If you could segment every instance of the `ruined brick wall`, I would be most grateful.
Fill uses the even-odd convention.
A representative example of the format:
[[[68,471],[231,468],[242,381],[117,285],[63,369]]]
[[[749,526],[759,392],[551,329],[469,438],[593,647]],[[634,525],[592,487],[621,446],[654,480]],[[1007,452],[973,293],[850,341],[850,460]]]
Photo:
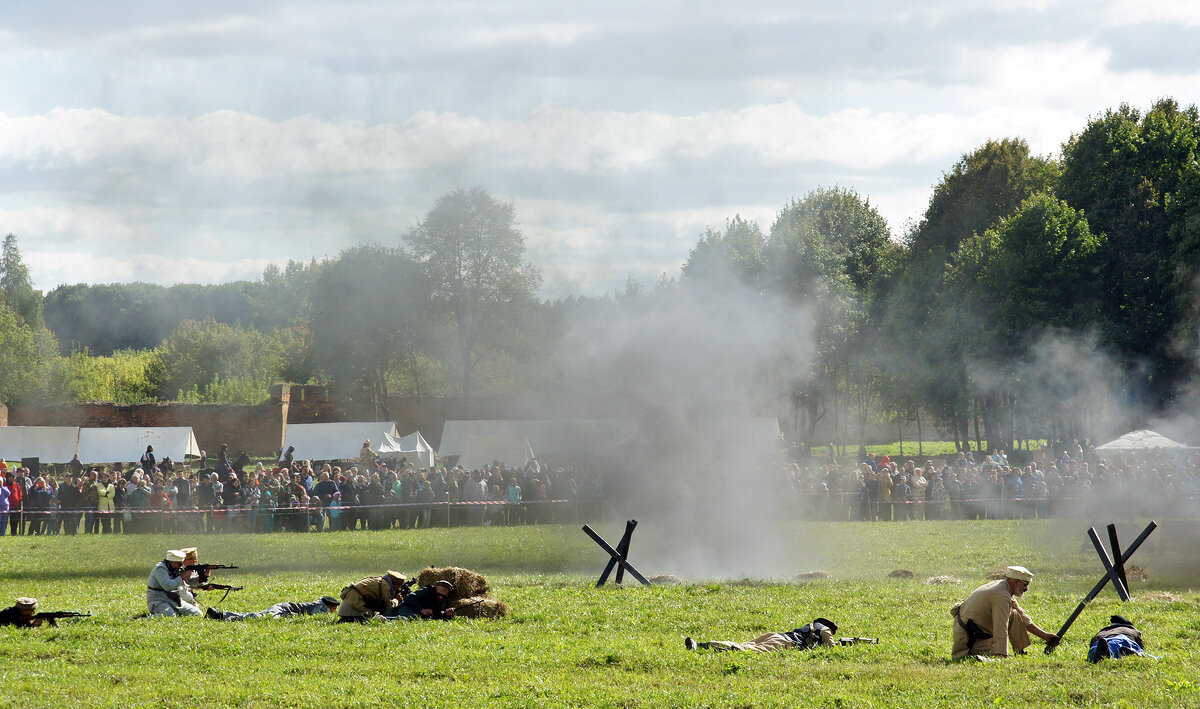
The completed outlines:
[[[340,412],[326,397],[323,388],[292,385],[277,385],[272,388],[270,402],[257,405],[158,403],[121,406],[110,402],[85,402],[45,405],[22,404],[14,406],[8,417],[8,425],[22,426],[141,427],[191,426],[201,448],[215,454],[222,443],[228,443],[231,454],[242,451],[255,455],[265,455],[278,452],[284,439],[284,421],[312,423],[344,420]]]

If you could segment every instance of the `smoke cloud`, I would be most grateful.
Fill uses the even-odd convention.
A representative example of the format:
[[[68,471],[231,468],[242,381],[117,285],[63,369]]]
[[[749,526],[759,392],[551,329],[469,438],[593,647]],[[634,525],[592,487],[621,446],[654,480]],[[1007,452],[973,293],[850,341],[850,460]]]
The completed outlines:
[[[576,382],[573,395],[583,410],[621,411],[637,423],[635,439],[613,443],[606,484],[610,515],[639,520],[635,557],[645,573],[669,573],[692,577],[770,577],[796,573],[794,567],[785,567],[790,552],[779,527],[789,505],[775,413],[799,372],[805,371],[813,356],[811,312],[730,283],[719,286],[686,284],[619,301],[612,310],[579,318],[565,339],[568,382]]]

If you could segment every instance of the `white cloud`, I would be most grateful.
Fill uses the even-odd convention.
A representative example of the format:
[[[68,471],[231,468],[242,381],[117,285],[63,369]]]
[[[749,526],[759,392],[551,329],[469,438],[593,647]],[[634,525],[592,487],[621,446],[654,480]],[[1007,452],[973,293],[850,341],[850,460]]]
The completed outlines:
[[[1093,115],[1124,101],[1145,107],[1161,96],[1200,96],[1200,69],[1149,43],[1158,24],[1191,27],[1200,22],[1200,5],[1188,1],[1087,3],[1080,0],[947,0],[905,6],[878,0],[819,6],[781,2],[695,4],[687,10],[628,2],[570,7],[539,0],[501,6],[472,3],[258,3],[232,9],[169,5],[149,14],[125,7],[79,15],[50,0],[20,14],[0,10],[6,51],[0,78],[0,228],[17,233],[26,249],[43,255],[33,273],[41,288],[63,280],[112,280],[133,262],[171,279],[180,273],[171,252],[214,254],[202,272],[258,274],[267,257],[332,256],[354,239],[395,239],[446,190],[478,184],[515,203],[533,255],[544,260],[548,281],[584,289],[622,283],[625,275],[676,272],[701,230],[740,212],[766,229],[783,201],[821,185],[853,188],[879,208],[896,232],[920,213],[942,171],[989,138],[1022,136],[1040,153],[1052,153]]]
[[[89,252],[44,252],[35,250],[22,252],[30,271],[38,276],[35,286],[47,290],[58,284],[81,283],[114,283],[142,281],[164,284],[187,283],[213,284],[237,280],[257,280],[270,262],[283,266],[287,259],[241,259],[231,260],[207,259],[181,255],[176,257],[150,254],[136,254],[120,257],[99,255]]]
[[[1149,23],[1161,23],[1180,24],[1190,27],[1200,25],[1200,5],[1193,0],[1156,0],[1149,2],[1142,0],[1114,0],[1106,9],[1107,21],[1113,26],[1122,26]]]

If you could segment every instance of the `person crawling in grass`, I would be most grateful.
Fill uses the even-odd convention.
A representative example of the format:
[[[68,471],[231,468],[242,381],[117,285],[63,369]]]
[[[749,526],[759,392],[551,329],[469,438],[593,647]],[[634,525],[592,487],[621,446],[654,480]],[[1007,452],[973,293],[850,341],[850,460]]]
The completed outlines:
[[[38,599],[27,597],[16,598],[16,603],[10,607],[0,610],[0,626],[37,627],[43,625],[43,620],[36,617],[38,609]]]
[[[454,617],[456,613],[455,609],[449,605],[451,596],[454,592],[454,585],[450,581],[440,580],[433,584],[425,586],[414,592],[409,594],[390,612],[385,612],[384,615],[387,620],[449,619]]]
[[[269,618],[276,619],[296,616],[330,614],[338,608],[340,601],[332,596],[323,596],[315,601],[309,602],[298,602],[288,601],[275,604],[261,611],[246,613],[237,613],[210,607],[206,610],[206,618],[223,621],[237,621],[261,618]]]
[[[747,642],[713,641],[698,642],[689,637],[685,637],[685,648],[689,650],[702,649],[761,652],[789,649],[807,650],[817,646],[833,647],[835,643],[834,639],[838,626],[833,621],[823,618],[818,618],[805,626],[783,633],[768,633]]]

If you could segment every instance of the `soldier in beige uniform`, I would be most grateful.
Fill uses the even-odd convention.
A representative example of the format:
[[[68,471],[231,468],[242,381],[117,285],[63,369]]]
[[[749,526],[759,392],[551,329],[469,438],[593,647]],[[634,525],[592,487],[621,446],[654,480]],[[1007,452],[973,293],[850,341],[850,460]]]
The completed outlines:
[[[341,594],[341,602],[337,610],[339,622],[364,621],[377,615],[383,615],[396,609],[407,590],[404,585],[407,579],[404,575],[394,571],[387,571],[385,575],[380,577],[368,577],[343,588]]]
[[[1022,566],[1011,566],[1006,568],[1006,577],[979,587],[964,600],[950,610],[954,618],[952,658],[958,659],[968,656],[992,656],[1007,657],[1010,643],[1015,654],[1022,654],[1031,643],[1029,632],[1050,643],[1058,643],[1058,637],[1039,628],[1016,601],[1026,591],[1034,575]]]

